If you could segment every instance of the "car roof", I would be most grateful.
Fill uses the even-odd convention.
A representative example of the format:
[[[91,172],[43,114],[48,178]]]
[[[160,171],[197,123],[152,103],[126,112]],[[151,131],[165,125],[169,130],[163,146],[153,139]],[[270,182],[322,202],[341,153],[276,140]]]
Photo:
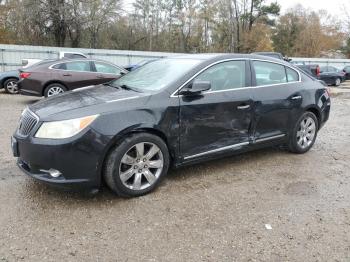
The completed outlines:
[[[268,61],[275,62],[286,65],[291,66],[291,64],[283,60],[271,57],[255,54],[251,54],[223,53],[206,53],[202,54],[177,55],[166,58],[175,59],[193,59],[213,62],[228,59],[252,59]]]

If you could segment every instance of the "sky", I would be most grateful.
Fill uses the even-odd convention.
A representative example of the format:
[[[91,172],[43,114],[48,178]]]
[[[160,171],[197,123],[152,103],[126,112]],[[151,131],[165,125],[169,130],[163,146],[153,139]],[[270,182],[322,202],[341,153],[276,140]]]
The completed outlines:
[[[305,1],[297,0],[277,0],[277,1],[281,6],[282,15],[285,11],[293,7],[298,4],[300,4],[306,8],[309,8],[316,11],[322,9],[327,10],[327,12],[334,16],[337,16],[338,18],[345,17],[346,15],[345,9],[350,15],[350,1],[348,0],[303,0]]]
[[[280,13],[285,13],[288,9],[293,7],[298,4],[302,4],[304,7],[312,9],[316,11],[320,9],[324,9],[326,10],[331,14],[338,17],[338,18],[345,17],[345,9],[350,15],[350,1],[348,0],[307,0],[301,1],[303,0],[277,0],[277,1],[281,6],[282,12]],[[124,0],[124,8],[127,12],[128,11],[132,9],[131,7],[134,0]],[[276,0],[269,0],[269,2],[273,2]]]

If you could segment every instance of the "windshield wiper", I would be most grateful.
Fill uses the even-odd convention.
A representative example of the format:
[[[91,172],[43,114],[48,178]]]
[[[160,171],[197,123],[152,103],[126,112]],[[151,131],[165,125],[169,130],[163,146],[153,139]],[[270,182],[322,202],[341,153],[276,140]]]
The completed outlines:
[[[136,92],[141,92],[141,91],[137,89],[124,84],[120,86],[119,87],[126,90],[130,90]]]
[[[121,89],[119,88],[121,87],[111,84],[113,83],[108,82],[107,83],[103,83],[103,85],[108,86],[115,88]]]

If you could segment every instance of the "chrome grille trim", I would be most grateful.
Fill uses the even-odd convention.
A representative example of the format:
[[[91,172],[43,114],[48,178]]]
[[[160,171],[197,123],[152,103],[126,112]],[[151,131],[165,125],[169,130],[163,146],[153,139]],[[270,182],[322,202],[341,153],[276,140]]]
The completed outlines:
[[[38,124],[39,120],[38,116],[33,113],[30,109],[26,108],[23,112],[21,117],[18,129],[18,134],[21,136],[28,136],[33,129]]]

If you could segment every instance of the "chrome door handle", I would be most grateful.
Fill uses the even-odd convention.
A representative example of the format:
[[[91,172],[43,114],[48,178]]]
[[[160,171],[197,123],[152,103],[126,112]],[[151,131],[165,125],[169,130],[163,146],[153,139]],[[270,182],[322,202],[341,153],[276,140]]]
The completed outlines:
[[[238,106],[237,109],[242,110],[250,108],[250,105],[241,105],[243,106]]]
[[[298,100],[302,98],[302,96],[298,95],[299,96],[294,96],[290,99],[294,100]]]

